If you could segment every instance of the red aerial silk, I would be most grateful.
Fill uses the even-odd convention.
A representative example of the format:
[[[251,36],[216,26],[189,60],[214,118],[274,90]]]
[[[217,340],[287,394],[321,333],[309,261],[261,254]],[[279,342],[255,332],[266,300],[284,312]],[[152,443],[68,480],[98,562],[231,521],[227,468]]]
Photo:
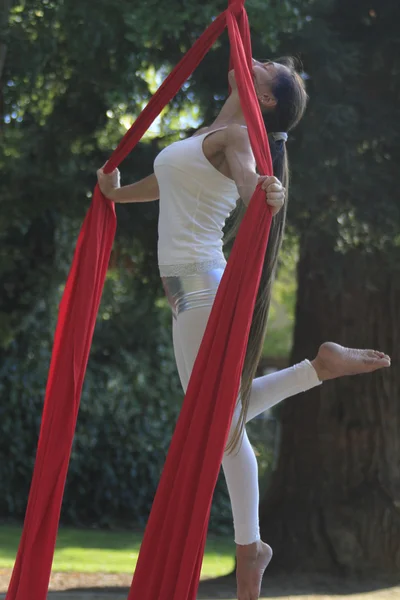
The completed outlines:
[[[249,332],[271,221],[271,214],[265,203],[265,195],[258,185],[247,210],[222,279],[191,378],[149,519],[128,600],[195,600],[202,562],[211,502],[236,401]],[[6,600],[46,600],[65,482],[83,383],[97,314],[115,232],[116,222],[114,205],[104,197],[96,185],[92,202],[79,236],[71,269],[60,306],[35,465],[22,536]],[[231,63],[234,67],[242,106],[259,172],[271,175],[272,166],[268,142],[251,75],[251,47],[249,27],[243,0],[229,1],[228,9],[215,19],[168,77],[122,140],[106,165],[109,173],[128,155],[164,107],[174,96],[227,26],[231,45]]]

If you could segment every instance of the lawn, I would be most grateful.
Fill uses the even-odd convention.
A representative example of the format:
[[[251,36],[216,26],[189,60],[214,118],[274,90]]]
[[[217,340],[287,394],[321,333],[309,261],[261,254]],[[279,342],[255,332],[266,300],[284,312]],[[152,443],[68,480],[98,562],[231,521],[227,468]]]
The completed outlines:
[[[141,534],[127,531],[104,531],[62,528],[59,533],[53,568],[53,574],[49,589],[58,590],[56,595],[49,594],[49,599],[70,600],[120,600],[127,597],[141,542]],[[269,578],[268,572],[264,582],[262,599],[267,600],[335,600],[339,597],[347,596],[348,600],[398,600],[400,596],[400,587],[374,581],[370,582],[361,580],[347,581],[318,576],[314,578],[287,576]],[[202,573],[203,580],[199,589],[198,599],[214,600],[223,598],[231,600],[236,598],[234,577],[215,579],[232,571],[234,547],[231,539],[210,537],[207,544]],[[2,525],[0,529],[0,599],[3,598],[8,586],[22,528]],[[112,588],[115,592],[106,593],[106,588]]]
[[[91,573],[101,572],[106,573],[133,573],[138,556],[141,540],[141,534],[136,532],[120,531],[106,531],[64,528],[60,528],[54,558],[53,571]],[[234,566],[234,545],[231,539],[209,537],[203,563],[202,577],[206,578],[224,575],[232,571]],[[16,526],[2,525],[0,529],[0,568],[11,568],[14,563],[22,528]]]

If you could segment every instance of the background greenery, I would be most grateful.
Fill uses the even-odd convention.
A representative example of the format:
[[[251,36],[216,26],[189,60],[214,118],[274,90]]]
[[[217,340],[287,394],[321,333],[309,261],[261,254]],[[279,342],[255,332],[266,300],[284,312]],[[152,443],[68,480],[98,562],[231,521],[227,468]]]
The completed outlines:
[[[157,0],[138,3],[106,1],[4,0],[0,16],[0,332],[0,518],[19,520],[23,517],[33,465],[57,309],[81,223],[89,205],[97,171],[163,79],[226,2],[169,0],[168,7]],[[271,362],[288,362],[295,331],[293,360],[311,355],[326,336],[351,345],[379,346],[398,361],[399,251],[400,202],[398,193],[400,77],[400,6],[396,0],[353,0],[290,0],[283,2],[248,0],[246,4],[252,26],[253,53],[258,59],[292,52],[302,60],[311,98],[307,116],[288,142],[293,177],[287,233],[277,280],[264,352]],[[162,293],[156,265],[157,202],[142,205],[117,206],[118,230],[98,319],[84,390],[62,513],[62,523],[96,526],[139,525],[145,523],[182,397],[172,355],[169,313]],[[345,461],[342,452],[353,456],[349,432],[355,423],[369,431],[356,448],[357,457],[369,448],[375,471],[361,467],[351,481],[387,490],[394,524],[400,495],[396,445],[399,417],[399,375],[392,368],[392,380],[368,380],[368,390],[349,386],[338,391],[339,405],[327,398],[323,416],[310,401],[301,406],[301,415],[283,412],[283,444],[279,464],[275,463],[276,420],[255,422],[252,435],[260,460],[264,488],[275,464],[279,478],[273,484],[283,512],[274,511],[278,529],[296,507],[296,499],[281,503],[288,481],[312,457],[323,457],[324,440],[330,439],[330,453],[344,460],[305,473],[309,494],[303,502],[312,506],[318,485],[324,480],[324,503],[342,483],[335,479]],[[214,118],[227,92],[228,41],[224,34],[122,167],[123,181],[133,181],[150,173],[156,153],[164,146]],[[210,527],[215,532],[230,532],[230,516],[225,487],[218,482]],[[372,522],[367,508],[348,504],[354,490],[348,482],[341,505]],[[331,567],[345,568],[332,550],[339,536],[324,534]],[[304,435],[288,452],[291,423],[302,423]],[[366,566],[380,562],[351,550],[345,555]],[[343,438],[332,434],[332,428],[339,419],[347,428]],[[312,540],[309,554],[316,562],[323,553]],[[365,411],[352,404],[359,395],[365,398]],[[379,520],[386,509],[378,503],[373,516]],[[285,460],[299,460],[286,471]],[[312,428],[317,420],[323,435]],[[266,531],[274,530],[266,517]],[[307,523],[314,533],[319,526]]]
[[[92,4],[29,1],[10,3],[2,34],[7,51],[1,86],[2,123],[0,156],[2,208],[0,262],[0,379],[2,435],[0,441],[0,516],[23,518],[33,464],[57,310],[81,222],[89,204],[96,171],[162,80],[216,13],[223,9],[223,3],[187,3],[183,11],[180,1],[166,12],[160,3],[143,3],[135,8],[124,2],[115,7],[108,2]],[[143,524],[147,517],[182,398],[171,347],[170,317],[159,282],[156,261],[156,225],[158,206],[152,205],[117,207],[119,227],[101,306],[85,384],[64,501],[62,522],[94,525]],[[227,41],[225,37],[158,121],[122,169],[126,181],[147,175],[158,150],[190,126],[198,126],[218,109],[226,90]],[[275,9],[275,23],[259,24],[259,44],[276,44],[276,22],[282,22],[289,29],[298,27],[295,5]],[[212,518],[212,529],[230,531],[230,513],[224,485],[218,484]],[[261,447],[262,468],[270,463],[270,453]],[[281,353],[289,348],[288,340],[279,343]]]

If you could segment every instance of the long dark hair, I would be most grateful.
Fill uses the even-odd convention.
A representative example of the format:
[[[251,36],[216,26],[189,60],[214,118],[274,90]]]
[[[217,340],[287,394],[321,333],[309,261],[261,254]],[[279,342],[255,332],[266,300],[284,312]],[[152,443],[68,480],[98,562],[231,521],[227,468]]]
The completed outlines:
[[[262,271],[261,279],[252,321],[242,375],[240,391],[241,411],[238,423],[228,443],[227,450],[232,451],[240,445],[247,417],[252,384],[258,365],[262,351],[265,336],[273,282],[280,248],[282,243],[286,217],[289,185],[289,166],[285,140],[274,140],[273,132],[287,132],[294,128],[303,116],[308,99],[303,80],[298,71],[297,61],[291,57],[285,57],[275,61],[288,68],[279,71],[271,86],[275,98],[277,102],[274,109],[263,113],[264,120],[269,139],[274,174],[282,183],[286,190],[286,199],[284,207],[273,217]],[[240,199],[236,208],[230,216],[224,238],[224,244],[234,240],[245,211],[245,205]]]

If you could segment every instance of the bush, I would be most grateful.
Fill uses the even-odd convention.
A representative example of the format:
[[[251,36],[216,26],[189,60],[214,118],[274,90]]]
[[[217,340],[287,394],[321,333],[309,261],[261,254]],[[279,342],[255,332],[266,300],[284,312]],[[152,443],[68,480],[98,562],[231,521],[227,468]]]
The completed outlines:
[[[169,312],[159,301],[156,309],[149,298],[128,286],[119,298],[115,287],[123,285],[111,277],[107,280],[85,381],[62,509],[62,522],[66,524],[93,526],[142,526],[147,519],[183,396],[176,370],[171,341]],[[49,319],[49,306],[43,301],[34,315],[30,317],[19,337],[10,345],[0,370],[0,391],[3,401],[0,408],[2,431],[0,443],[0,517],[23,519],[31,480],[51,351],[54,317]],[[210,527],[216,533],[231,531],[231,515],[225,483],[221,477],[215,492]],[[128,297],[130,311],[125,309]],[[136,298],[146,298],[140,303]]]

